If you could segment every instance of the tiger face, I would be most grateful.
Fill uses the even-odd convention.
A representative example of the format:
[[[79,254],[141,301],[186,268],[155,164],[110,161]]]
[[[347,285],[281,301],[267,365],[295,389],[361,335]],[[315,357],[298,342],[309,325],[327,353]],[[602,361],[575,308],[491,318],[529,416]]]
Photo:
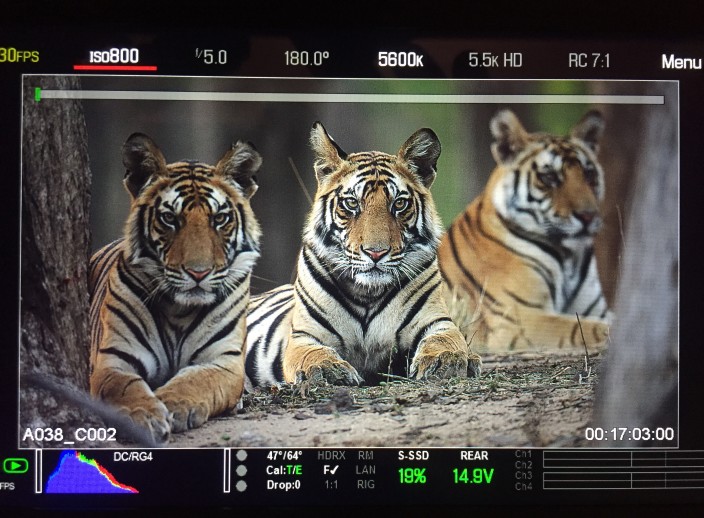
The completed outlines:
[[[134,134],[127,141],[123,149],[123,161],[126,168],[125,184],[132,197],[132,205],[126,233],[129,237],[129,260],[149,272],[151,279],[151,296],[166,297],[179,305],[194,306],[209,305],[224,297],[250,272],[258,256],[260,230],[251,210],[249,200],[257,188],[255,175],[261,164],[261,157],[250,143],[237,142],[215,166],[193,161],[184,161],[167,164],[159,148],[146,135]]]
[[[311,143],[316,154],[315,169],[319,187],[304,235],[304,241],[315,250],[317,256],[326,262],[335,276],[361,296],[377,296],[393,284],[414,276],[425,265],[434,259],[441,232],[441,226],[429,190],[436,174],[436,165],[440,150],[440,143],[432,130],[422,129],[413,134],[401,147],[396,156],[378,152],[346,153],[334,142],[320,123],[315,123],[311,135]]]
[[[569,137],[561,137],[528,133],[511,111],[505,110],[498,113],[491,122],[491,130],[495,139],[491,149],[502,176],[492,194],[492,200],[499,214],[510,227],[527,234],[547,237],[551,241],[560,241],[566,238],[578,238],[594,236],[601,227],[599,205],[604,196],[604,182],[602,169],[596,159],[599,138],[603,131],[603,119],[597,111],[589,112],[573,129]]]

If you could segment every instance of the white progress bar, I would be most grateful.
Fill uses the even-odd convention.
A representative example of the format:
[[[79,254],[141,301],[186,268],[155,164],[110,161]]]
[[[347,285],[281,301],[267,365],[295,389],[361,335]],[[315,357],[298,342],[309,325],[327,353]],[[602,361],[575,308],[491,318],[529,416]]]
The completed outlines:
[[[62,90],[38,90],[34,99],[134,100],[181,101],[263,102],[320,103],[392,103],[415,104],[499,104],[503,103],[522,104],[614,104],[637,105],[664,105],[664,96],[660,95],[523,95],[488,94],[471,95],[459,94],[376,94],[354,93],[337,94],[325,93],[281,93],[227,92],[166,91]]]

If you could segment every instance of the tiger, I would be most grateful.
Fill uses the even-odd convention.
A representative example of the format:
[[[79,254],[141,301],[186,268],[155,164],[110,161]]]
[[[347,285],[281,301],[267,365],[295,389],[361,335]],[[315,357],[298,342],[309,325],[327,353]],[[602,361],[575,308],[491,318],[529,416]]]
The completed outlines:
[[[430,377],[479,376],[481,369],[481,358],[469,349],[463,336],[450,318],[442,296],[442,280],[437,264],[437,249],[442,226],[429,189],[436,176],[436,165],[441,149],[439,139],[432,130],[425,128],[416,131],[401,147],[396,155],[373,151],[347,154],[332,138],[319,121],[311,129],[310,142],[315,155],[314,168],[318,188],[304,227],[294,282],[252,297],[247,318],[247,388],[310,381],[350,386],[377,383],[390,374],[425,379]]]
[[[534,350],[583,350],[587,343],[602,348],[607,340],[611,313],[601,288],[594,251],[594,237],[602,225],[599,206],[604,196],[604,172],[596,157],[605,124],[600,112],[590,111],[572,128],[569,137],[527,132],[515,114],[506,108],[498,112],[491,120],[490,127],[494,140],[490,149],[497,165],[488,180],[485,189],[451,224],[441,240],[438,251],[439,265],[448,286],[446,297],[455,317],[457,305],[465,310],[465,325],[459,324],[467,338],[475,337],[477,348],[492,351]]]
[[[124,183],[132,201],[123,237],[99,249],[90,259],[90,327],[91,331],[90,394],[115,407],[151,433],[157,443],[167,442],[171,433],[199,427],[211,417],[234,408],[243,393],[246,320],[251,271],[259,255],[261,230],[249,203],[258,186],[256,176],[263,159],[250,142],[236,141],[214,167],[191,159],[168,164],[157,144],[144,133],[132,133],[121,150],[126,171]]]

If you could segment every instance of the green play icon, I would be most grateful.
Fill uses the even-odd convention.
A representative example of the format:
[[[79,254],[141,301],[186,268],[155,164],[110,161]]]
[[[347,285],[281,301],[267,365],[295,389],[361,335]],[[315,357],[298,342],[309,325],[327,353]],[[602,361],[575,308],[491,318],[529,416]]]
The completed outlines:
[[[23,458],[8,458],[3,461],[3,472],[10,474],[22,474],[28,472],[28,461]]]

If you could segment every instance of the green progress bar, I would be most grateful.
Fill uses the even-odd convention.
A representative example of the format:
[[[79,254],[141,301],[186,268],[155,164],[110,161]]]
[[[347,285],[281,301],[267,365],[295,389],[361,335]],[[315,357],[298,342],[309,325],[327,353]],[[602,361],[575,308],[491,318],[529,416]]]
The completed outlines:
[[[42,91],[40,87],[35,87],[35,91],[34,96],[35,102],[40,102],[41,100],[41,93]]]

